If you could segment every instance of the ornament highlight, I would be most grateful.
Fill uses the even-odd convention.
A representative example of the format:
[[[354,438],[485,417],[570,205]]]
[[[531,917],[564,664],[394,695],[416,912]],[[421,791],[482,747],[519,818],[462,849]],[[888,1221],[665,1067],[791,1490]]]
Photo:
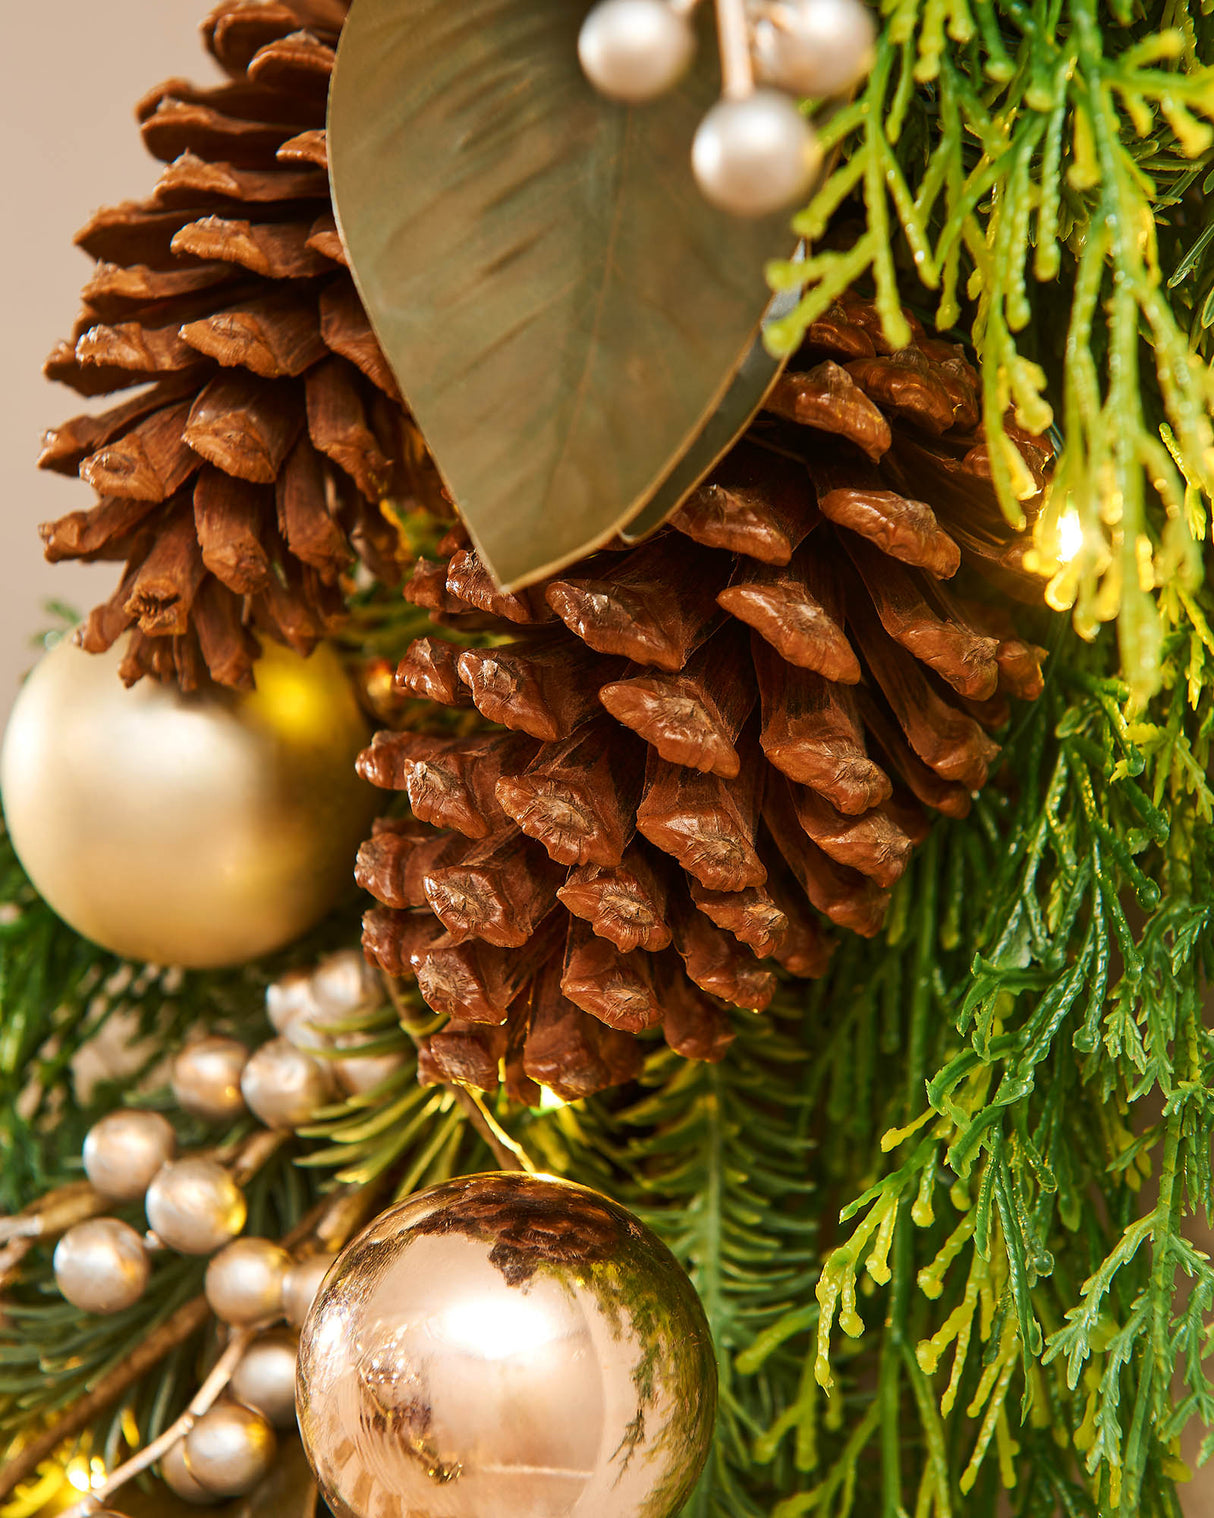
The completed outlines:
[[[248,1494],[266,1475],[272,1466],[277,1448],[277,1440],[269,1423],[258,1411],[234,1402],[220,1402],[200,1417],[184,1441],[184,1462],[187,1472],[205,1489],[217,1497],[232,1497]]]
[[[249,1059],[249,1049],[236,1039],[219,1036],[208,1036],[187,1045],[174,1058],[171,1075],[171,1087],[174,1097],[183,1110],[206,1121],[225,1122],[234,1119],[246,1110],[240,1084],[243,1071]]]
[[[241,963],[282,947],[324,915],[347,888],[359,837],[375,806],[353,767],[367,729],[336,653],[322,645],[308,660],[271,644],[255,667],[257,689],[246,693],[212,690],[187,697],[147,679],[128,691],[117,678],[122,649],[90,656],[65,639],[40,660],[15,702],[0,756],[0,791],[15,850],[35,886],[59,915],[84,936],[129,959],[199,968]]]
[[[229,1384],[229,1392],[235,1400],[260,1412],[274,1427],[286,1429],[295,1426],[295,1393],[297,1354],[297,1339],[289,1331],[280,1329],[268,1332],[256,1339],[243,1356]]]
[[[247,1212],[244,1196],[228,1172],[216,1162],[202,1159],[186,1159],[168,1164],[159,1171],[147,1191],[145,1209],[149,1226],[165,1246],[183,1254],[196,1255],[211,1254],[239,1234],[245,1223]]]
[[[847,93],[872,69],[877,32],[870,11],[858,0],[772,0],[762,9],[753,26],[753,53],[758,77],[764,82],[799,96],[819,98]]]
[[[73,1306],[90,1313],[109,1314],[121,1311],[137,1302],[145,1291],[150,1271],[150,1264],[141,1236],[125,1222],[111,1218],[96,1218],[77,1224],[65,1232],[56,1245],[53,1257],[53,1269],[58,1290]]]
[[[205,1293],[209,1304],[217,1316],[232,1327],[245,1327],[272,1319],[281,1312],[283,1283],[291,1259],[282,1247],[266,1238],[239,1238],[227,1245],[210,1260],[205,1277]]]
[[[329,1505],[353,1518],[370,1518],[385,1506],[426,1513],[441,1510],[445,1518],[517,1518],[574,1513],[592,1518],[672,1518],[690,1494],[709,1450],[716,1405],[716,1366],[704,1312],[684,1272],[663,1244],[622,1207],[579,1185],[527,1175],[494,1173],[445,1183],[389,1209],[343,1250],[308,1315],[300,1341],[297,1404],[304,1447]]]
[[[269,1041],[259,1047],[250,1058],[241,1077],[241,1091],[250,1110],[268,1127],[286,1131],[304,1124],[332,1093],[332,1080],[324,1063],[283,1037]]]
[[[83,1148],[84,1170],[91,1184],[101,1193],[118,1200],[135,1200],[142,1197],[158,1170],[175,1156],[177,1135],[164,1115],[146,1110],[129,1109],[112,1112],[94,1124],[86,1136]]]
[[[723,99],[710,110],[697,129],[692,148],[693,172],[703,193],[715,205],[737,216],[762,216],[779,210],[804,194],[821,163],[821,151],[812,127],[791,99],[773,90],[758,90],[743,99]]]
[[[695,36],[687,15],[665,0],[602,0],[587,16],[578,37],[578,56],[587,79],[603,96],[624,102],[639,103],[653,99],[672,87],[688,69],[695,51]]]

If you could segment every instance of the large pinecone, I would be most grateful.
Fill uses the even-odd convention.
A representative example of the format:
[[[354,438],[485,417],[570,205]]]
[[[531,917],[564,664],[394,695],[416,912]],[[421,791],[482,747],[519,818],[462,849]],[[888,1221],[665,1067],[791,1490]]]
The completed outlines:
[[[1009,719],[1008,698],[1038,695],[1042,652],[1015,634],[1005,596],[1041,600],[992,491],[974,373],[960,349],[917,332],[911,347],[891,353],[870,305],[849,298],[817,322],[758,422],[666,528],[638,547],[602,552],[535,589],[501,594],[457,528],[445,562],[419,562],[405,591],[442,629],[510,632],[511,640],[478,647],[436,634],[415,643],[398,669],[397,687],[488,718],[454,739],[384,731],[362,757],[361,771],[378,786],[407,790],[413,818],[382,821],[359,857],[359,881],[384,904],[365,916],[364,949],[388,973],[415,975],[424,1000],[450,1020],[430,1041],[422,1073],[493,1089],[503,1060],[510,1089],[530,1099],[537,1081],[572,1099],[631,1076],[641,1056],[635,1035],[660,1023],[669,1044],[692,1058],[719,1059],[730,1038],[725,1004],[762,1011],[776,990],[776,964],[797,977],[823,973],[831,923],[871,937],[932,811],[962,817],[1000,750],[991,735]],[[1025,435],[1020,452],[1040,485],[1049,459],[1048,446]]]
[[[97,212],[76,240],[97,262],[72,339],[56,346],[45,372],[87,397],[144,387],[105,414],[80,416],[47,434],[41,463],[49,468],[82,475],[102,499],[43,528],[47,557],[123,560],[126,570],[114,596],[90,616],[82,642],[97,652],[134,627],[122,671],[128,681],[150,672],[192,688],[206,675],[234,686],[249,684],[258,630],[307,653],[343,610],[340,578],[356,552],[380,578],[396,579],[397,535],[380,505],[407,490],[402,464],[412,445],[395,384],[356,294],[332,215],[326,169],[325,108],[335,46],[348,0],[225,0],[203,25],[205,43],[230,80],[205,90],[172,79],[147,95],[136,108],[144,142],[166,166],[150,199]]]

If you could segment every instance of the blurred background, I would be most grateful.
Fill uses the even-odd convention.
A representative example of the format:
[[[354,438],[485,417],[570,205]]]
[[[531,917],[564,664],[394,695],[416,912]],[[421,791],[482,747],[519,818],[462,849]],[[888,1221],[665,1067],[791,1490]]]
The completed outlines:
[[[211,72],[196,31],[208,6],[204,0],[39,0],[33,5],[5,5],[6,44],[0,51],[0,119],[9,167],[7,231],[0,240],[0,277],[4,314],[3,370],[0,374],[0,565],[0,721],[6,715],[22,675],[34,660],[29,639],[48,623],[43,604],[52,597],[86,611],[112,588],[115,566],[47,565],[36,530],[39,522],[91,504],[94,494],[84,483],[35,469],[42,431],[91,406],[42,378],[41,363],[55,341],[69,333],[89,263],[71,238],[96,207],[148,193],[158,168],[143,148],[133,116],[134,104],[154,83],[177,74],[205,80]]]

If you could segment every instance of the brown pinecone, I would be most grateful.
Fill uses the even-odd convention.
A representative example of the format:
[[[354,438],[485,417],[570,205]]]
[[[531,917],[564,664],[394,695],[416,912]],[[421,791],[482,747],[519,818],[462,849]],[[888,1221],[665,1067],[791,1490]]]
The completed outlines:
[[[76,240],[97,262],[72,339],[57,345],[46,364],[47,375],[88,397],[142,387],[110,411],[76,418],[47,433],[41,465],[87,479],[102,500],[42,528],[48,558],[113,559],[126,564],[119,589],[88,620],[82,641],[92,652],[107,649],[126,628],[135,628],[122,669],[128,682],[150,672],[192,688],[208,673],[223,685],[247,685],[260,631],[306,653],[342,613],[340,580],[356,553],[380,578],[397,579],[397,535],[380,505],[406,491],[404,460],[413,446],[397,388],[358,300],[332,214],[326,170],[325,107],[336,42],[348,0],[225,0],[202,26],[206,45],[230,79],[209,89],[170,79],[142,99],[136,111],[148,150],[167,164],[150,199],[97,212]]]
[[[400,690],[477,711],[501,728],[450,738],[383,731],[361,758],[361,772],[381,787],[407,790],[413,818],[382,821],[359,856],[358,879],[383,905],[365,916],[365,952],[390,974],[415,974],[423,999],[450,1020],[430,1041],[422,1073],[493,1089],[503,1059],[512,1091],[533,1098],[535,1081],[573,1098],[631,1076],[641,1057],[635,1035],[660,1023],[670,1045],[692,1058],[719,1059],[730,1038],[724,1004],[762,1011],[776,990],[776,964],[795,976],[821,975],[828,958],[828,923],[870,936],[879,931],[893,886],[935,811],[962,817],[1000,750],[991,735],[1009,718],[1008,698],[1038,695],[1042,652],[1016,635],[1002,599],[1041,600],[995,498],[979,418],[977,377],[959,349],[925,335],[891,353],[870,305],[848,298],[817,322],[753,428],[664,529],[636,548],[604,551],[535,589],[501,594],[457,528],[445,563],[419,562],[405,591],[441,628],[512,631],[512,641],[479,648],[435,635],[416,642],[397,671]],[[1040,485],[1050,449],[1025,435],[1020,450]]]

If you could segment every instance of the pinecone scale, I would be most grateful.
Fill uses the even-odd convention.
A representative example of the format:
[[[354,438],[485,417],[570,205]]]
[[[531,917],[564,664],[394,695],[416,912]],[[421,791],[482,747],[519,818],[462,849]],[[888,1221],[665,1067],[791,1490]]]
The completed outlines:
[[[849,296],[817,323],[752,429],[661,531],[637,546],[614,545],[541,585],[512,595],[498,591],[458,525],[447,537],[445,561],[417,563],[405,596],[431,612],[436,631],[413,644],[396,673],[401,692],[477,713],[487,723],[451,737],[385,731],[359,761],[367,779],[407,793],[412,819],[383,822],[359,855],[358,879],[382,903],[365,917],[365,951],[389,973],[415,977],[424,1000],[450,1020],[428,1043],[422,1074],[494,1088],[503,1075],[513,1094],[530,1101],[539,1082],[571,1098],[636,1073],[649,1029],[691,1058],[720,1059],[729,1043],[728,1007],[764,1010],[784,973],[813,977],[825,971],[834,928],[875,936],[895,885],[935,811],[962,817],[996,762],[1010,698],[1032,699],[1041,689],[1041,651],[1018,634],[1001,598],[1040,599],[991,489],[975,374],[960,351],[919,329],[909,349],[888,352],[874,308]],[[1023,437],[1025,465],[1043,485],[1049,446]]]
[[[355,292],[332,213],[326,169],[325,107],[345,0],[225,1],[202,26],[205,43],[229,79],[206,89],[173,79],[146,94],[136,111],[145,145],[165,166],[150,198],[96,212],[76,241],[96,261],[74,332],[47,359],[46,374],[88,397],[135,391],[99,414],[76,417],[46,433],[41,465],[85,479],[101,499],[42,528],[48,558],[113,559],[124,565],[120,586],[82,630],[84,647],[99,652],[130,630],[122,672],[129,682],[149,673],[190,688],[208,679],[247,686],[262,635],[307,652],[341,618],[344,577],[357,556],[381,579],[398,579],[398,535],[381,507],[411,493],[406,459],[415,448],[397,387]]]

